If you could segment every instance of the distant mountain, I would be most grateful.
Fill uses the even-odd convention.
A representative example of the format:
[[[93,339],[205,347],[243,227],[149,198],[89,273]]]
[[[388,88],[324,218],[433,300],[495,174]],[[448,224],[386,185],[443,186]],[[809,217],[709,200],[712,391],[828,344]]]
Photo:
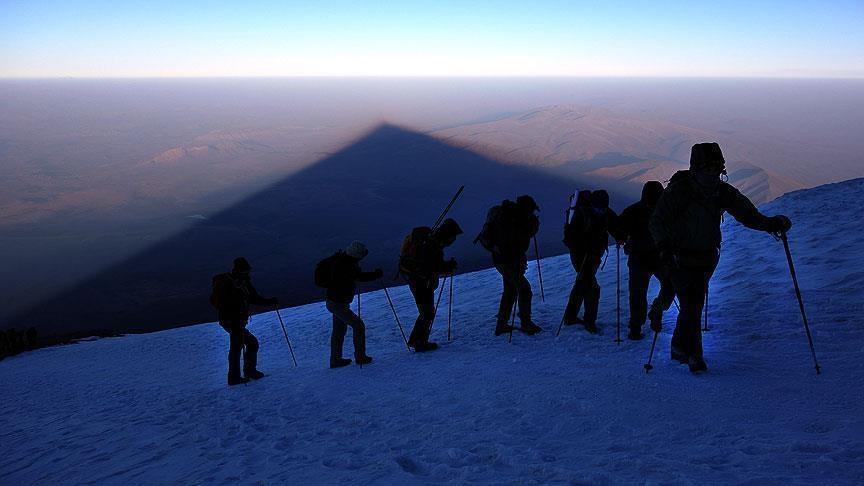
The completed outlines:
[[[661,120],[615,113],[603,108],[555,105],[487,122],[463,125],[433,132],[433,136],[459,147],[469,149],[509,163],[544,168],[556,175],[637,186],[650,179],[667,180],[676,170],[687,169],[691,145],[706,141],[719,141],[723,147],[730,173],[730,180],[757,203],[765,202],[791,190],[804,187],[801,183],[768,171],[747,160],[739,159],[737,153],[746,153],[737,142],[723,140],[722,135]]]

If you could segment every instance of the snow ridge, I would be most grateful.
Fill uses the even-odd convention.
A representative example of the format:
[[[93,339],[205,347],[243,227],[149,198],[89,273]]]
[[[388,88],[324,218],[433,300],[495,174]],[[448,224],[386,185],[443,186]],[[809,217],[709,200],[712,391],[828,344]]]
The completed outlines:
[[[43,349],[0,362],[0,479],[1,483],[200,484],[465,483],[737,483],[860,484],[864,479],[864,396],[861,313],[864,300],[864,223],[857,213],[864,194],[864,178],[788,194],[762,208],[767,214],[786,213],[795,224],[789,238],[824,375],[815,376],[781,244],[768,235],[747,230],[727,217],[722,260],[711,286],[710,327],[704,342],[710,372],[697,378],[667,357],[675,310],[668,312],[651,374],[642,371],[651,341],[615,343],[615,254],[601,273],[600,336],[569,328],[554,336],[573,277],[566,255],[542,260],[547,303],[535,296],[535,318],[546,331],[532,338],[516,333],[511,344],[492,335],[500,281],[493,269],[456,276],[452,341],[434,353],[413,355],[406,350],[382,292],[368,287],[362,303],[374,365],[327,370],[330,317],[320,302],[282,311],[300,366],[294,369],[275,314],[256,315],[249,326],[262,342],[260,365],[270,376],[249,386],[226,388],[224,372],[228,337],[213,323],[149,334]],[[415,310],[406,287],[390,289],[404,326],[412,325]],[[446,319],[437,319],[432,338],[446,342]],[[622,261],[622,314],[626,320],[626,261]]]

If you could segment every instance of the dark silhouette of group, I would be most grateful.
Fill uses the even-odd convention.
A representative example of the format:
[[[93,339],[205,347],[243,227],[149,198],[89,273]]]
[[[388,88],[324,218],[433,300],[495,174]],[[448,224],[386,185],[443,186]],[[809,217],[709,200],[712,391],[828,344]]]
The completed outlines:
[[[783,215],[768,217],[759,212],[749,199],[721,178],[726,174],[724,157],[717,143],[702,143],[692,146],[689,170],[675,172],[666,188],[658,181],[645,182],[640,200],[617,215],[609,206],[609,194],[604,190],[580,191],[567,211],[563,237],[576,275],[562,319],[562,325],[582,325],[587,332],[598,333],[597,319],[601,290],[595,274],[602,267],[612,239],[628,255],[630,316],[628,339],[641,341],[646,318],[655,334],[661,330],[663,314],[678,296],[680,307],[671,345],[671,358],[687,365],[692,373],[707,371],[702,348],[701,316],[709,280],[719,260],[721,218],[726,211],[748,228],[774,233],[787,233],[792,222]],[[540,228],[539,207],[531,196],[524,195],[492,207],[476,239],[489,253],[503,284],[494,331],[496,336],[518,330],[530,336],[543,331],[532,319],[533,290],[526,276],[529,249]],[[463,231],[456,221],[448,218],[432,227],[415,227],[403,242],[399,262],[399,275],[407,282],[419,312],[407,343],[416,352],[434,351],[438,346],[428,338],[436,312],[435,291],[442,276],[452,276],[458,266],[454,259],[445,259],[444,252]],[[352,362],[341,354],[348,326],[352,331],[355,363],[363,365],[373,362],[366,352],[364,321],[350,309],[357,292],[357,282],[375,281],[383,276],[382,270],[363,271],[359,263],[369,252],[363,244],[356,241],[318,263],[315,269],[315,283],[326,290],[326,307],[332,314],[330,368],[341,368]],[[262,298],[250,283],[250,264],[242,257],[235,259],[232,272],[214,276],[211,301],[219,312],[219,323],[229,334],[228,385],[243,383],[265,376],[257,368],[258,340],[246,329],[251,305],[277,305],[276,298]],[[660,289],[649,308],[647,295],[652,276],[660,282]],[[240,374],[240,357],[245,349],[243,375]]]

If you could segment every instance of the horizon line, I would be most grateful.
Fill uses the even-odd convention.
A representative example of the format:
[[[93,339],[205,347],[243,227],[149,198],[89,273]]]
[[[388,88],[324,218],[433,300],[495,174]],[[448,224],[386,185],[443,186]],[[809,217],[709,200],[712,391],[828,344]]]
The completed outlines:
[[[347,74],[343,75],[327,74],[300,74],[296,75],[195,75],[157,76],[153,75],[131,76],[5,76],[0,76],[0,81],[28,81],[81,80],[188,80],[241,79],[247,80],[260,79],[601,79],[660,80],[664,79],[689,80],[836,80],[864,80],[864,75],[856,76],[796,76],[774,75],[742,75],[738,76],[728,75],[708,75],[704,76],[690,75],[560,75],[551,74],[531,75],[434,75],[379,75]]]

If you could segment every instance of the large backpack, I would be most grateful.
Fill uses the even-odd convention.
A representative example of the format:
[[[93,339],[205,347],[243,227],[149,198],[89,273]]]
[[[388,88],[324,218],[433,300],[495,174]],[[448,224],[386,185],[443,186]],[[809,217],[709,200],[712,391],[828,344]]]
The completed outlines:
[[[405,238],[401,247],[399,265],[399,272],[406,275],[415,275],[421,272],[423,263],[420,258],[422,249],[428,243],[432,233],[432,228],[425,226],[415,227]]]
[[[210,297],[210,302],[213,307],[219,310],[224,310],[231,306],[236,304],[240,296],[236,295],[237,291],[230,273],[223,273],[215,275],[212,279],[212,291]]]
[[[345,253],[341,251],[339,251],[327,257],[320,261],[316,266],[314,274],[314,282],[317,287],[328,288],[330,285],[332,280],[334,268],[334,264],[338,258]]]
[[[506,238],[504,225],[505,213],[506,211],[502,205],[496,205],[487,212],[486,220],[480,233],[474,240],[475,243],[479,242],[484,249],[491,252],[497,245],[500,249],[505,243]]]

